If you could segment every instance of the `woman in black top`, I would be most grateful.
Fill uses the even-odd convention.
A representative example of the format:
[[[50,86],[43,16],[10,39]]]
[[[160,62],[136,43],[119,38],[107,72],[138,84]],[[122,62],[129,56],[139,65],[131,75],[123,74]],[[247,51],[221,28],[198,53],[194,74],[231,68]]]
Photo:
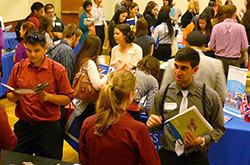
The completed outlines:
[[[120,8],[122,9],[118,9],[114,15],[109,25],[109,29],[108,31],[109,37],[109,41],[112,48],[116,45],[117,45],[115,40],[114,37],[114,29],[116,24],[126,23],[126,21],[128,14],[128,10],[124,8]]]
[[[155,1],[150,1],[147,5],[143,14],[143,15],[146,20],[148,24],[148,35],[152,36],[151,35],[151,28],[153,27],[154,30],[154,27],[156,24],[158,13],[158,7],[157,3],[153,2]]]

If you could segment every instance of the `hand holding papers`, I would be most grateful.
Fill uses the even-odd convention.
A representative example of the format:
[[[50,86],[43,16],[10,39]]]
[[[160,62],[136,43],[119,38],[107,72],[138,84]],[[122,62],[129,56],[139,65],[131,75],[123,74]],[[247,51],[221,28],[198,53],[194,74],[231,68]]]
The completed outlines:
[[[213,128],[200,113],[196,107],[194,105],[187,110],[171,118],[164,123],[172,133],[173,135],[180,144],[181,145],[185,144],[184,143],[184,139],[183,134],[188,130],[194,135],[197,137],[202,135],[213,130]]]
[[[90,29],[94,28],[91,26],[94,26],[94,18],[85,18],[84,21],[84,25],[88,25],[88,28]]]
[[[23,88],[15,89],[12,87],[8,85],[2,83],[0,84],[6,87],[11,90],[11,91],[16,93],[19,94],[34,94],[38,91],[42,91],[47,88],[51,86],[46,82],[44,82],[46,81],[42,82],[36,85],[33,89]]]

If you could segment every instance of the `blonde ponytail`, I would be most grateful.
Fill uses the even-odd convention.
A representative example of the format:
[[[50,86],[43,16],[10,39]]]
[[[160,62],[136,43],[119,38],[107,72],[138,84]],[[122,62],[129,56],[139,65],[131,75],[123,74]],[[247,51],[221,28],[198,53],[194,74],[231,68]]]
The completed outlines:
[[[101,91],[97,102],[96,109],[96,113],[97,115],[95,123],[95,134],[101,136],[104,132],[107,129],[113,124],[117,123],[119,120],[120,116],[124,114],[125,110],[120,109],[119,106],[122,102],[123,101],[125,96],[135,89],[136,80],[134,75],[128,71],[124,70],[119,70],[112,72],[108,78],[107,83]]]

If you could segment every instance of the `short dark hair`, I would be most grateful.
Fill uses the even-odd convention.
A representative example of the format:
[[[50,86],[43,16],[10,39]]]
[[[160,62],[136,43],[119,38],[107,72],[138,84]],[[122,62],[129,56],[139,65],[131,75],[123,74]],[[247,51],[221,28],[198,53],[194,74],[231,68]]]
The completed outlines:
[[[208,6],[213,7],[217,6],[216,5],[216,2],[212,1],[209,1]]]
[[[31,9],[31,10],[33,14],[34,10],[38,10],[37,11],[41,10],[41,8],[44,8],[44,5],[40,2],[36,2],[32,4]]]
[[[132,43],[134,41],[135,35],[133,31],[131,31],[130,25],[125,23],[121,24],[116,24],[115,27],[116,28],[120,30],[125,37],[126,35],[126,42],[128,43]]]
[[[46,4],[44,8],[45,12],[49,9],[55,9],[54,5],[50,3]]]
[[[193,46],[202,47],[203,44],[205,44],[205,39],[203,33],[200,31],[193,31],[189,33],[186,39],[186,40],[190,46]]]
[[[232,18],[233,14],[236,13],[237,9],[235,5],[230,5],[232,4],[224,6],[223,7],[223,15],[225,19],[228,18]]]
[[[46,44],[46,41],[45,36],[42,32],[38,31],[34,31],[30,32],[27,36],[26,34],[25,40],[25,43],[32,44],[30,45],[35,45],[40,44],[43,48]]]
[[[176,53],[175,58],[176,61],[190,61],[191,63],[192,68],[194,68],[194,67],[199,65],[200,60],[200,56],[199,56],[198,52],[193,49],[189,47],[185,47],[181,49]]]
[[[92,2],[88,1],[85,1],[82,6],[83,6],[84,10],[86,10],[86,7],[90,5],[92,6]]]

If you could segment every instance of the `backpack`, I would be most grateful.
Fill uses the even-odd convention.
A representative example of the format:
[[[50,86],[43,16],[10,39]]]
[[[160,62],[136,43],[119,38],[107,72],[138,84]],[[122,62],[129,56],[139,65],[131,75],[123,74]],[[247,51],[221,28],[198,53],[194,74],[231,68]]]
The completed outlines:
[[[29,18],[33,16],[30,15],[25,18],[25,19],[18,21],[17,25],[15,27],[15,32],[17,37],[16,39],[19,43],[24,39],[20,37],[20,31],[19,33],[22,23],[23,23],[27,21],[28,21]]]

